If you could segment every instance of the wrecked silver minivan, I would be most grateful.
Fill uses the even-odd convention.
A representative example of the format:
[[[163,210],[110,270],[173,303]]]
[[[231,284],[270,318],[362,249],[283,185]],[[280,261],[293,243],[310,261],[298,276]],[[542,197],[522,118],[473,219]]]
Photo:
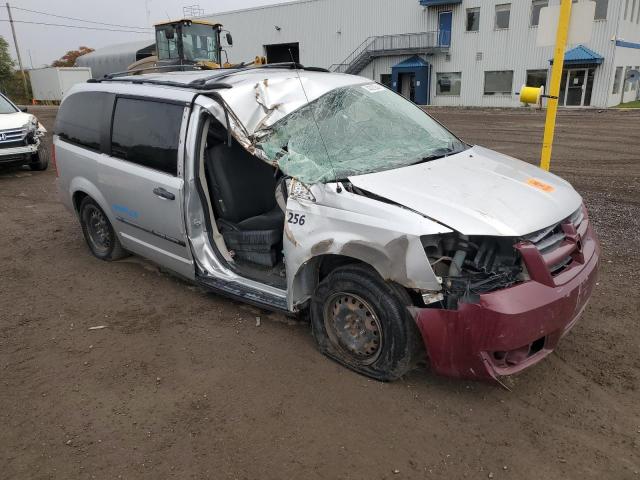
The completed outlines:
[[[466,144],[405,98],[365,78],[285,65],[266,68],[184,72],[108,78],[72,88],[59,109],[54,138],[56,164],[62,200],[78,216],[90,250],[100,258],[113,261],[132,251],[210,289],[261,307],[309,315],[314,338],[323,353],[356,371],[380,380],[394,380],[424,361],[438,374],[469,378],[490,379],[522,370],[550,353],[583,311],[595,283],[600,249],[580,196],[566,181],[523,162],[481,147]]]

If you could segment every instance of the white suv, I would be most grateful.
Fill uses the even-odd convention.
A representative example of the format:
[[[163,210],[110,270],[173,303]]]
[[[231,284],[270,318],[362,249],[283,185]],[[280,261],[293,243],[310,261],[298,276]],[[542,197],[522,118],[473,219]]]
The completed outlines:
[[[467,145],[411,102],[371,80],[288,64],[259,68],[169,73],[107,78],[73,87],[61,104],[55,128],[54,142],[62,201],[77,215],[92,253],[103,260],[115,260],[132,251],[212,290],[259,306],[289,313],[309,312],[314,338],[322,352],[353,370],[380,380],[393,380],[426,359],[435,372],[450,376],[490,379],[522,370],[550,353],[584,309],[596,282],[599,246],[580,196],[566,181],[521,161],[478,146]]]
[[[19,108],[5,96],[0,93],[0,166],[13,166],[28,165],[34,170],[45,170],[48,166],[48,152],[42,138],[46,132],[35,116],[27,113]]]

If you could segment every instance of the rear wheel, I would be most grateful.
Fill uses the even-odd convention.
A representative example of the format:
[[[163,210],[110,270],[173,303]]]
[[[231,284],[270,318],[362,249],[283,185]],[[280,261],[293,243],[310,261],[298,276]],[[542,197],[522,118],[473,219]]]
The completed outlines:
[[[354,371],[382,381],[394,380],[409,372],[422,357],[420,335],[414,321],[407,309],[408,295],[396,285],[386,282],[371,268],[357,264],[338,268],[332,272],[318,285],[311,304],[311,319],[313,335],[321,351]]]
[[[89,197],[85,197],[82,201],[79,209],[80,221],[85,239],[92,253],[98,258],[102,260],[109,261],[117,260],[127,256],[127,252],[123,249],[115,232],[105,213],[93,199]]]
[[[33,155],[30,165],[31,170],[42,171],[48,169],[49,159],[49,152],[47,146],[41,143],[38,149],[36,154]]]

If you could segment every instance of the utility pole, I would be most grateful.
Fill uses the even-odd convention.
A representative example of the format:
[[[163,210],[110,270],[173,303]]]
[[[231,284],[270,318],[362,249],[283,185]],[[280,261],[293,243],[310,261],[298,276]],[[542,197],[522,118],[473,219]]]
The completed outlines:
[[[560,12],[557,30],[555,50],[551,76],[550,89],[547,106],[547,111],[540,167],[549,172],[555,129],[559,95],[564,63],[564,55],[568,37],[572,5],[572,0],[562,0],[560,8]]]
[[[17,55],[18,62],[22,77],[25,99],[28,99],[29,97],[27,82],[21,59],[20,52],[17,40],[14,24],[9,3],[6,3],[6,7],[8,12],[8,15],[13,37],[15,47]]]

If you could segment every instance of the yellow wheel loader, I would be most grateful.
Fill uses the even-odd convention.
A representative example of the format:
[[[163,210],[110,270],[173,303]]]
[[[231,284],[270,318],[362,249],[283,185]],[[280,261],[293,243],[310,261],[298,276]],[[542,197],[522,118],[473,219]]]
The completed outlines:
[[[240,66],[261,65],[266,63],[265,57],[256,56],[254,60],[248,63],[236,64],[230,64],[227,58],[223,64],[222,56],[224,52],[221,42],[221,34],[225,33],[226,42],[230,47],[233,43],[231,33],[222,30],[222,24],[196,19],[180,19],[180,20],[164,22],[155,25],[156,50],[154,55],[139,60],[128,67],[128,71],[134,72],[147,73],[155,71],[169,71],[173,65],[177,71],[184,66],[198,66],[204,69],[230,68]]]

